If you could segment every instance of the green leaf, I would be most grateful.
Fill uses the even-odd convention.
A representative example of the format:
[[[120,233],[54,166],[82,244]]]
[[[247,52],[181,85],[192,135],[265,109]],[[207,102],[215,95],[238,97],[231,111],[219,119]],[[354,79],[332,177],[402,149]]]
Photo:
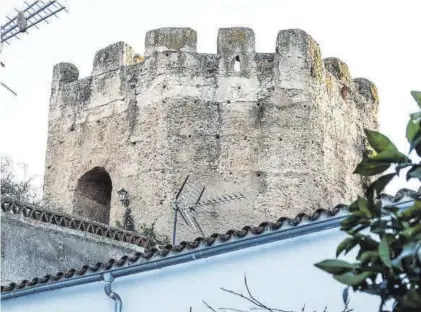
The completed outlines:
[[[381,241],[378,247],[378,252],[379,256],[382,261],[387,267],[391,268],[392,264],[391,265],[390,252],[388,242],[386,236],[384,236]]]
[[[359,174],[363,176],[370,176],[380,174],[389,169],[390,165],[390,164],[379,162],[379,163],[371,161],[363,160],[358,164],[356,169],[354,171],[355,174]]]
[[[402,263],[401,263],[403,259],[408,257],[411,256],[411,257],[415,254],[417,245],[416,244],[415,242],[412,242],[408,244],[405,244],[402,250],[398,256],[394,259],[391,262],[393,266],[402,270]]]
[[[421,232],[421,223],[419,223],[412,227],[409,227],[402,232],[402,235],[407,238],[410,238],[417,235],[417,234]]]
[[[416,178],[420,180],[421,180],[421,165],[417,165],[415,166],[411,166],[413,167],[409,170],[408,171],[406,177],[407,181],[411,179],[412,178]]]
[[[349,304],[349,287],[346,287],[343,291],[342,296],[344,304],[347,305]]]
[[[383,233],[389,228],[390,228],[387,224],[388,221],[382,220],[375,220],[371,226],[370,230],[371,232],[376,234]]]
[[[392,217],[391,222],[391,228],[395,230],[401,231],[405,228],[402,222],[398,219],[394,217]]]
[[[338,245],[336,252],[336,257],[338,257],[344,250],[346,254],[355,247],[358,243],[358,239],[352,238],[354,237],[350,237],[345,239]]]
[[[344,239],[338,246],[336,250],[336,257],[338,257],[345,249],[346,251],[347,246],[353,242],[354,240],[353,236],[348,238]]]
[[[421,136],[417,136],[413,139],[415,140],[410,144],[410,147],[409,154],[415,149],[417,153],[418,154],[419,154],[418,152],[420,148],[421,140]]]
[[[416,120],[417,116],[411,116],[411,117],[407,125],[406,132],[406,137],[411,147],[416,138],[420,136],[421,132],[420,125],[419,121]]]
[[[368,141],[371,147],[378,153],[388,150],[391,151],[397,151],[397,149],[395,145],[384,135],[378,132],[370,130],[364,129]]]
[[[359,222],[362,224],[357,227],[351,229],[347,231],[348,234],[353,236],[360,232],[361,231],[369,227],[370,225],[370,221],[366,219]],[[348,252],[347,250],[346,252]],[[368,221],[365,221],[366,220]],[[358,241],[357,242],[358,244]]]
[[[366,199],[362,198],[363,197],[358,197],[358,206],[360,211],[363,212],[366,217],[371,218],[372,215],[367,206],[367,203]]]
[[[390,173],[392,174],[387,174],[380,177],[369,186],[368,191],[371,192],[375,191],[377,195],[380,195],[381,193],[384,189],[391,181],[395,176],[395,173]]]
[[[364,272],[360,274],[357,274],[353,272],[348,272],[338,275],[334,275],[334,278],[340,282],[347,285],[352,286],[357,286],[361,284],[368,278],[375,274],[372,272]]]
[[[411,94],[417,103],[420,108],[421,108],[421,92],[417,91],[411,91]]]
[[[346,218],[340,223],[341,227],[342,230],[346,230],[350,229],[356,225],[357,225],[360,219],[360,217],[353,215],[351,215]]]
[[[395,163],[406,163],[410,161],[408,157],[402,153],[398,151],[388,150],[381,152],[372,157],[366,160],[369,162],[380,163],[386,163],[390,164]]]
[[[359,244],[364,250],[377,250],[378,246],[378,242],[373,239],[369,236],[360,234],[356,234],[355,237],[358,238]]]
[[[417,111],[419,112],[411,113],[410,116],[410,120],[411,118],[414,122],[418,122],[421,121],[421,111]]]
[[[349,206],[348,210],[351,212],[357,210],[358,210],[358,199],[356,200]]]
[[[325,260],[315,264],[315,266],[329,273],[336,274],[341,274],[346,272],[351,271],[357,267],[357,265],[356,264],[352,264],[345,261],[334,259],[328,259],[326,260]]]
[[[360,261],[362,265],[367,263],[368,262],[373,262],[379,258],[377,251],[366,251],[361,254]]]
[[[359,210],[355,211],[353,211],[352,214],[353,215],[360,218],[361,220],[361,218],[366,219],[367,217],[367,216],[363,211]]]
[[[416,309],[420,307],[421,305],[421,289],[411,289],[403,296],[402,301],[402,305],[408,308],[412,308]]]
[[[420,216],[421,216],[421,201],[419,200],[414,200],[414,202],[412,206],[404,210],[399,214],[399,218],[404,221],[408,221],[415,217]]]
[[[388,212],[396,213],[400,211],[400,208],[393,206],[387,206],[383,207],[384,210]]]

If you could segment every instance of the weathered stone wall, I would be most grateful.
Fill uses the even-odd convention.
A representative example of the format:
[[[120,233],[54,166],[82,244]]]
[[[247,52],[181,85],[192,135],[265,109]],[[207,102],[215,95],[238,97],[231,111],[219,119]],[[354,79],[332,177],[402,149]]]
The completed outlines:
[[[110,225],[122,219],[124,211],[116,192],[122,187],[129,191],[136,228],[142,223],[150,224],[156,219],[156,229],[169,236],[172,230],[173,213],[169,206],[187,174],[206,185],[205,196],[242,191],[248,200],[229,205],[201,208],[197,217],[206,234],[275,219],[281,216],[293,216],[299,212],[310,212],[320,207],[326,208],[349,201],[361,190],[361,181],[352,173],[362,154],[363,146],[363,127],[375,128],[378,100],[375,86],[366,79],[352,79],[346,64],[335,58],[323,60],[317,43],[302,30],[283,30],[278,33],[275,53],[256,53],[254,32],[247,28],[220,28],[217,43],[217,54],[196,53],[197,32],[187,28],[162,28],[146,33],[145,62],[132,64],[133,50],[127,45],[120,42],[97,52],[94,59],[92,76],[78,80],[78,70],[73,64],[61,63],[54,67],[50,108],[44,191],[47,199],[58,204],[71,214],[79,177],[96,167],[105,168],[112,180]],[[190,232],[180,223],[178,239],[190,239],[199,235]],[[240,68],[234,66],[237,60]]]
[[[108,262],[111,258],[118,259],[125,255],[131,255],[138,251],[142,252],[144,248],[122,242],[118,242],[107,238],[42,222],[26,218],[21,215],[14,215],[7,213],[1,213],[1,284],[5,285],[14,282],[19,282],[25,279],[30,280],[36,277],[41,278],[49,274],[56,274],[61,271],[68,271],[72,268],[79,269],[86,265],[94,266],[98,262]]]

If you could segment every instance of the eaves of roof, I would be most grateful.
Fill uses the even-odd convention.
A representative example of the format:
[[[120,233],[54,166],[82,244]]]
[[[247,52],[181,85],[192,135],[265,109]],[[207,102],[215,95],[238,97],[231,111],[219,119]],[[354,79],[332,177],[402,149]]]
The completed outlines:
[[[175,259],[171,265],[187,262],[180,257],[198,251],[203,255],[199,256],[193,254],[193,259],[215,255],[213,252],[206,252],[214,247],[232,246],[229,248],[225,248],[227,252],[247,247],[240,242],[247,241],[248,247],[270,242],[276,239],[263,239],[278,234],[286,233],[286,235],[277,235],[278,240],[297,236],[339,226],[340,221],[348,214],[346,205],[339,205],[331,209],[318,209],[311,216],[301,212],[294,218],[281,217],[275,222],[264,222],[257,226],[246,226],[239,230],[230,230],[223,234],[214,233],[207,238],[199,237],[189,243],[184,241],[176,245],[166,245],[146,250],[144,253],[138,252],[131,256],[126,255],[118,259],[111,259],[104,263],[99,262],[92,266],[86,264],[80,268],[72,268],[67,271],[14,283],[1,287],[1,299],[4,300],[42,291],[58,288],[55,284],[68,281],[70,286],[81,284],[80,279],[86,277],[86,283],[101,280],[101,275],[107,272],[112,272],[116,276],[121,276],[153,269],[158,269],[166,266],[159,263],[167,259]],[[402,189],[395,196],[381,195],[380,200],[397,205],[409,205],[413,199],[420,197],[421,193],[410,190]],[[145,265],[145,269],[138,268]],[[233,247],[235,243],[239,247]],[[295,235],[293,230],[297,230]],[[125,273],[121,273],[124,268]]]

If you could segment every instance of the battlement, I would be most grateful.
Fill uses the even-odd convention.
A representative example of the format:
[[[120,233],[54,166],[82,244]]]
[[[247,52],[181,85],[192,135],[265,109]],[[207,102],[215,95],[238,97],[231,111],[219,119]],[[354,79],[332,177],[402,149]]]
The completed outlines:
[[[252,220],[277,218],[280,208],[283,216],[330,206],[352,199],[359,191],[362,183],[352,173],[363,151],[363,128],[377,128],[376,115],[379,102],[375,85],[367,79],[352,77],[346,64],[337,58],[323,58],[318,43],[302,29],[279,30],[273,53],[256,53],[254,31],[248,28],[238,27],[218,30],[216,54],[197,53],[197,33],[189,28],[161,28],[146,32],[144,60],[139,63],[136,51],[123,42],[117,42],[95,53],[91,76],[79,79],[77,67],[62,62],[54,67],[49,115],[49,133],[47,146],[44,195],[74,213],[100,217],[102,222],[116,223],[124,213],[113,190],[123,187],[137,196],[132,211],[138,222],[158,218],[157,227],[169,236],[171,227],[170,200],[187,174],[193,174],[206,184],[208,192],[240,191],[250,195],[248,207],[233,208],[220,214],[221,221],[231,220],[222,229],[241,226]],[[216,232],[219,216],[202,220],[204,227]],[[304,188],[306,195],[296,198]],[[105,213],[98,213],[95,209],[104,209]],[[105,186],[98,191],[96,184]]]
[[[158,54],[166,53],[165,57],[170,57],[170,52],[183,53],[194,56],[200,60],[206,59],[217,62],[228,72],[237,72],[237,75],[253,72],[252,69],[256,67],[256,63],[267,62],[275,64],[275,57],[280,62],[284,62],[297,70],[300,66],[308,69],[322,65],[321,54],[317,42],[305,32],[299,29],[282,30],[278,32],[275,49],[276,53],[255,53],[255,34],[250,28],[237,28],[221,28],[217,36],[217,55],[197,53],[197,32],[189,28],[162,28],[148,31],[145,40],[145,59],[153,57],[164,64],[153,63],[157,66],[173,65],[170,62],[165,62],[165,58],[158,58]],[[98,51],[95,55],[93,65],[92,76],[96,76],[134,64],[133,60],[134,50],[127,44],[123,42],[118,42]],[[54,71],[53,81],[66,83],[75,81],[78,77],[77,69],[67,63],[56,64]],[[233,67],[235,61],[241,62],[240,70],[236,71]],[[189,57],[177,57],[179,62],[185,62]],[[193,63],[189,66],[202,65]],[[327,70],[333,69],[330,65]],[[218,62],[221,58],[224,62]],[[318,75],[315,71],[312,75]],[[313,69],[317,71],[318,67]]]
[[[88,102],[91,102],[91,107],[103,105],[124,98],[126,90],[136,88],[136,92],[140,92],[139,80],[148,81],[159,76],[171,74],[187,77],[198,77],[219,79],[236,78],[252,79],[256,83],[269,82],[268,93],[276,88],[297,89],[307,89],[317,84],[321,85],[330,90],[337,88],[343,93],[353,91],[370,100],[377,99],[376,87],[369,81],[353,80],[345,63],[335,58],[322,59],[318,43],[303,30],[289,29],[279,31],[276,41],[275,53],[255,53],[255,34],[250,28],[220,28],[217,39],[217,54],[209,54],[197,53],[197,32],[189,28],[163,28],[147,31],[145,42],[145,61],[136,64],[134,60],[135,51],[126,43],[118,42],[100,50],[95,54],[91,76],[79,80],[77,67],[68,63],[61,63],[54,66],[52,87],[55,94],[59,87],[62,91],[59,96],[66,105],[77,102],[80,109],[89,108]],[[57,111],[51,118],[62,115]]]

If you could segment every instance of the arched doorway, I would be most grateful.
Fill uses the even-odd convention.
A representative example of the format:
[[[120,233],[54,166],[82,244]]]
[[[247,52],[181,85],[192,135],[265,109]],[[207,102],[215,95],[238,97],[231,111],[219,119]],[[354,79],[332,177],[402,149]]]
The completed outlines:
[[[107,171],[102,167],[94,167],[94,168],[82,175],[78,180],[74,195],[74,203],[73,214],[95,221],[108,224],[110,216],[110,207],[112,188],[112,181]]]

